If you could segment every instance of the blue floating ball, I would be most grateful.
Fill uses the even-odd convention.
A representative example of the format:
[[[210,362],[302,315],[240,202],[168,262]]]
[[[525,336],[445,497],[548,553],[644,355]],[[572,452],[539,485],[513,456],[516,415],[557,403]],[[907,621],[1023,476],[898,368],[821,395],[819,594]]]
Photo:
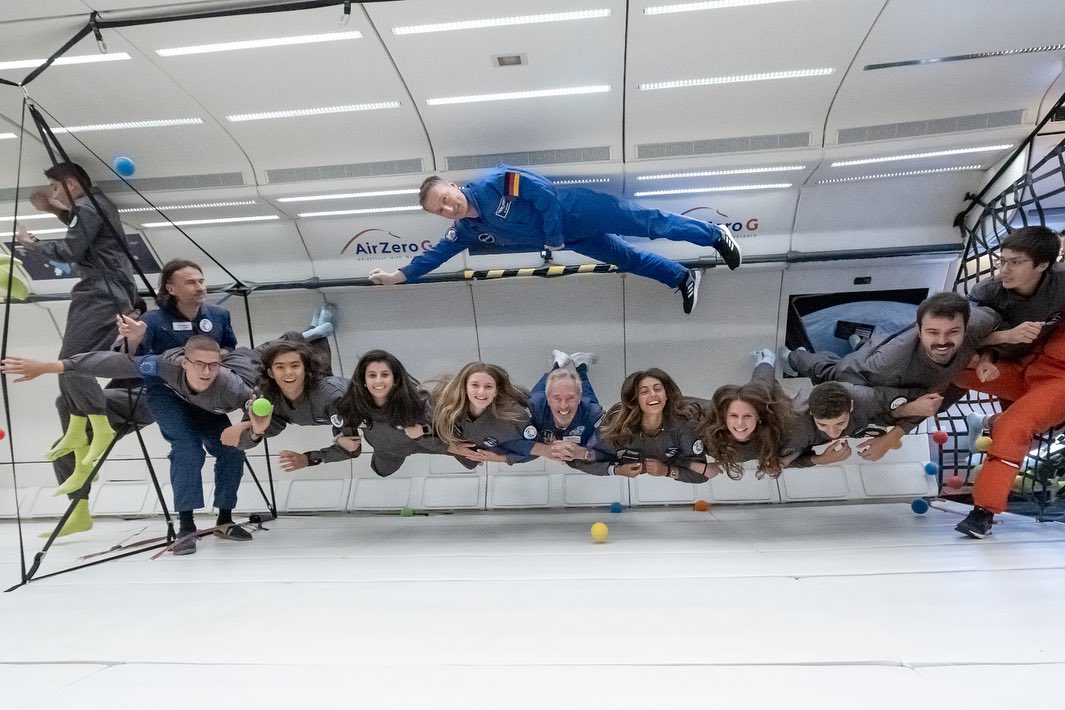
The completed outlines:
[[[623,510],[623,505],[619,502],[613,502],[610,506],[610,513],[621,513]]]
[[[924,472],[929,476],[936,476],[939,472],[939,468],[937,464],[933,462],[929,462],[924,465]]]
[[[921,515],[927,513],[930,508],[930,505],[928,501],[922,498],[916,498],[911,503],[911,508],[914,513]]]
[[[123,177],[130,177],[135,173],[136,167],[132,159],[126,156],[117,156],[113,162],[113,167],[116,173]]]

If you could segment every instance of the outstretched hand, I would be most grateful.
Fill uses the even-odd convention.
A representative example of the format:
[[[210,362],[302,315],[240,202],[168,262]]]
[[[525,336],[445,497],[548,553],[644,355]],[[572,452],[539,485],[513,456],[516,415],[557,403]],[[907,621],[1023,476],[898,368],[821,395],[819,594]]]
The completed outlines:
[[[376,285],[396,285],[406,282],[406,276],[403,272],[399,270],[392,272],[387,272],[375,267],[369,274],[369,279]]]
[[[32,380],[44,374],[58,374],[64,371],[62,362],[56,361],[43,361],[13,356],[9,356],[0,363],[0,371],[9,374],[20,375],[14,382],[23,382]]]

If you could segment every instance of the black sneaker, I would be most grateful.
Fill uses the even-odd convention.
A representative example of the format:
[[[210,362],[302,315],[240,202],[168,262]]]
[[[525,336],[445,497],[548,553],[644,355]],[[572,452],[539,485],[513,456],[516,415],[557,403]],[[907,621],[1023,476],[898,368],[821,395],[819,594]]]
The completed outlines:
[[[683,309],[685,314],[691,314],[697,302],[699,287],[701,279],[701,272],[695,269],[689,269],[685,278],[679,286],[683,301]]]
[[[955,530],[970,537],[978,539],[982,539],[991,534],[993,523],[993,513],[979,507],[975,507],[955,528]]]
[[[196,551],[196,544],[197,538],[195,532],[189,533],[180,533],[176,542],[172,545],[171,550],[172,554],[178,556],[194,554]]]
[[[218,525],[213,532],[214,536],[219,537],[223,539],[237,541],[249,541],[253,539],[251,533],[236,523],[223,524]]]
[[[718,224],[717,227],[720,231],[720,235],[714,247],[719,253],[728,267],[732,270],[739,268],[742,262],[742,256],[739,248],[731,232],[727,226]]]

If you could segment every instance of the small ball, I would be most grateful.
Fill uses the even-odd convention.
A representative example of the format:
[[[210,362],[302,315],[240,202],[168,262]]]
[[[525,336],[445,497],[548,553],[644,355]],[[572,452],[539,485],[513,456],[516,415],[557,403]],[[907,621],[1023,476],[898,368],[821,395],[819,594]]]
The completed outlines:
[[[123,177],[131,177],[135,172],[136,168],[133,160],[126,156],[117,156],[113,162],[113,167],[116,173]]]
[[[693,510],[697,512],[705,512],[709,510],[709,505],[707,501],[703,500],[697,500],[693,505]]]
[[[596,522],[591,526],[590,533],[592,538],[597,542],[602,542],[606,540],[608,535],[608,529],[607,525],[601,522]]]
[[[610,513],[621,513],[623,510],[623,505],[619,502],[613,502],[610,506]]]
[[[268,399],[260,397],[254,400],[251,407],[252,413],[257,416],[264,417],[272,414],[273,409],[273,405]]]
[[[922,515],[928,512],[930,505],[928,501],[922,498],[916,498],[911,503],[911,508],[913,512],[919,515]]]
[[[977,451],[983,453],[989,451],[992,444],[992,438],[985,435],[982,435],[975,440],[975,446]]]
[[[399,512],[400,517],[412,517],[414,514],[414,510],[408,507],[403,507]]]
[[[964,481],[961,476],[956,475],[952,475],[947,478],[945,482],[946,487],[953,489],[960,489],[964,483]]]
[[[924,464],[924,471],[926,475],[931,476],[936,476],[939,472],[939,468],[937,464],[933,462],[928,462]]]
[[[940,430],[936,430],[932,435],[932,439],[934,443],[941,446],[947,443],[949,436],[947,432]]]
[[[0,428],[0,440],[4,439],[6,435],[6,431],[2,428]]]

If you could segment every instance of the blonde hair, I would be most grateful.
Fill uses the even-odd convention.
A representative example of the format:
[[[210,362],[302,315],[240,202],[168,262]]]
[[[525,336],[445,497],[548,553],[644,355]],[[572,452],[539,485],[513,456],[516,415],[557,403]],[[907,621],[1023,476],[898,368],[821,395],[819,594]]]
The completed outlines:
[[[529,394],[523,389],[513,384],[505,368],[490,363],[472,362],[463,367],[454,377],[441,379],[438,383],[433,396],[436,406],[433,417],[433,427],[438,437],[449,446],[462,440],[456,433],[456,424],[460,418],[469,412],[469,403],[466,384],[471,375],[482,373],[489,375],[496,382],[497,395],[484,414],[504,421],[521,422],[527,418],[526,409]]]

